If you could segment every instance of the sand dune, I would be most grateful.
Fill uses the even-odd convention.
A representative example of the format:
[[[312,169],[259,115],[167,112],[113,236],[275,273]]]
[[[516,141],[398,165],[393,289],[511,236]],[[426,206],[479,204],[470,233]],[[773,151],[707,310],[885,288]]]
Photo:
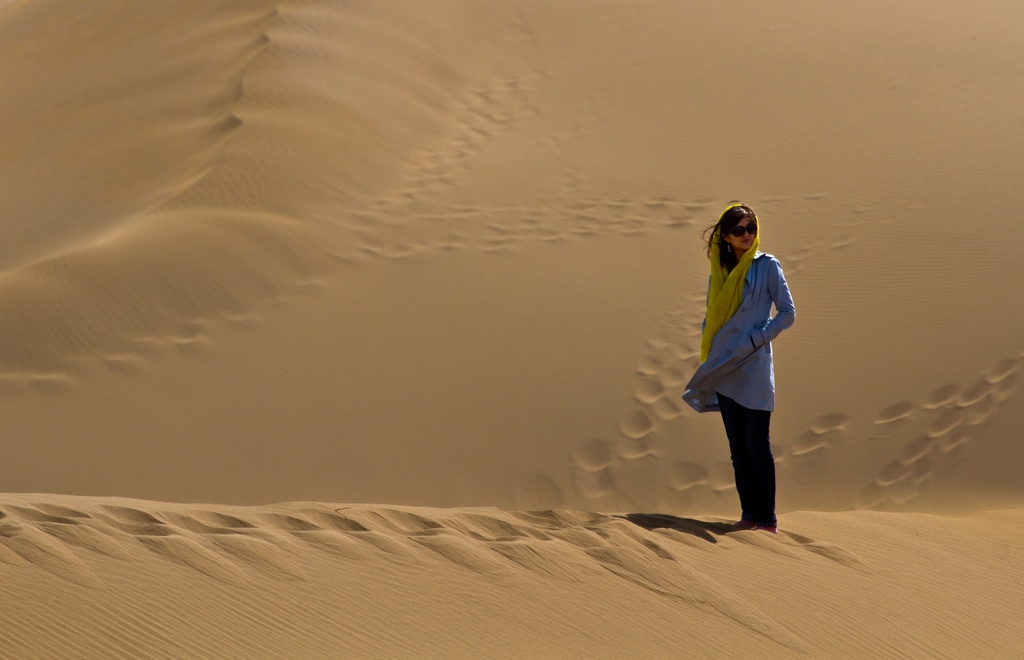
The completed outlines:
[[[7,595],[0,613],[5,653],[13,657],[215,656],[360,657],[679,657],[893,657],[906,656],[1011,657],[1023,640],[1014,605],[1022,597],[1020,511],[995,512],[969,519],[871,512],[793,514],[779,538],[754,531],[726,534],[727,524],[716,520],[640,514],[623,516],[562,510],[518,514],[490,508],[441,509],[314,503],[251,507],[171,504],[122,499],[8,495],[0,505],[0,553]],[[922,592],[943,595],[935,609],[920,609]]]
[[[1024,245],[1015,204],[1024,139],[1019,1],[938,4],[911,0],[834,5],[808,0],[743,4],[616,0],[408,2],[19,0],[0,9],[0,365],[0,489],[2,496],[0,579],[21,597],[0,605],[1,637],[22,655],[250,655],[263,648],[285,655],[428,655],[585,656],[744,655],[1002,655],[1021,640],[1007,614],[1022,588],[1010,528],[1024,506],[1021,473]],[[783,536],[721,535],[738,508],[721,420],[681,406],[681,389],[696,367],[707,269],[698,234],[735,197],[758,210],[764,249],[780,258],[796,298],[798,322],[774,343],[779,403],[772,422]],[[76,607],[64,636],[50,634],[44,619],[66,602]],[[779,591],[752,591],[743,579],[767,564]],[[667,528],[616,516],[641,513],[680,516]],[[348,514],[322,502],[368,502]]]
[[[742,194],[764,217],[766,249],[782,258],[800,307],[800,323],[777,343],[780,407],[772,428],[783,466],[784,508],[873,506],[935,509],[1019,501],[1020,452],[1005,452],[1005,439],[1022,419],[1016,388],[1022,344],[1016,279],[996,276],[1021,264],[1011,206],[1021,133],[1010,119],[1022,103],[1016,87],[1005,83],[1016,43],[1004,28],[1015,4],[937,13],[911,2],[831,13],[791,4],[747,9],[620,3],[505,6],[295,3],[152,3],[125,13],[122,3],[22,2],[6,9],[5,104],[2,309],[0,380],[9,392],[0,403],[9,427],[3,476],[8,489],[249,503],[301,499],[727,513],[733,507],[726,451],[717,419],[691,417],[679,407],[678,391],[693,369],[705,267],[695,235],[726,199]],[[998,266],[978,226],[1007,242]],[[744,33],[743,48],[718,49],[725,27]]]

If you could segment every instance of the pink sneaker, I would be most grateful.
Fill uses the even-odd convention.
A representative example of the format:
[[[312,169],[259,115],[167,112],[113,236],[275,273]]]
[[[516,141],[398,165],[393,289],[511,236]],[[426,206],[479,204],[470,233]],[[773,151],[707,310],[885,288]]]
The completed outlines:
[[[771,525],[755,525],[752,529],[758,530],[765,531],[769,532],[773,534],[777,534],[778,532],[777,526]]]
[[[746,520],[741,520],[732,524],[730,528],[732,531],[749,530],[756,529],[758,526],[753,522]]]

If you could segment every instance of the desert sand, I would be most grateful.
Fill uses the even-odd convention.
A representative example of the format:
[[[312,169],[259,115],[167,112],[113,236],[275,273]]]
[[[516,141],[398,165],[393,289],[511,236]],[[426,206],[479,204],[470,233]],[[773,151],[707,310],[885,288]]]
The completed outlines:
[[[0,1],[0,586],[0,657],[1015,657],[1024,642],[1019,610],[1024,598],[1024,396],[1024,239],[1017,200],[1024,160],[1024,6],[1018,0],[716,3],[658,0],[290,0]],[[739,512],[721,418],[689,411],[679,397],[697,362],[708,269],[699,234],[733,198],[758,211],[762,249],[780,258],[796,300],[797,322],[773,343],[778,394],[771,432],[779,479],[780,534],[726,531]]]

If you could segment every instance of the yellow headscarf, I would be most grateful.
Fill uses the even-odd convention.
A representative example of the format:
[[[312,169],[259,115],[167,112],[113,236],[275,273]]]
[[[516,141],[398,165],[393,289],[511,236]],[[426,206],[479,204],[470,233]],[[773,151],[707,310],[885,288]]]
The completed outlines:
[[[743,294],[743,288],[747,273],[759,246],[761,231],[755,214],[754,222],[758,229],[750,249],[745,253],[734,268],[730,272],[721,264],[719,242],[719,228],[716,228],[712,237],[710,255],[711,278],[707,301],[707,308],[701,346],[701,362],[707,361],[715,335],[731,318],[739,308]],[[736,201],[725,208],[723,215],[731,209],[743,205]]]

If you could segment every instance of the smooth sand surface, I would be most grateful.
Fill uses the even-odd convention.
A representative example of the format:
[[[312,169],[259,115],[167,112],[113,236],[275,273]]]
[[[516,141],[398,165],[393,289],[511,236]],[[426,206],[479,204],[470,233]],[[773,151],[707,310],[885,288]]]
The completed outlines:
[[[1007,657],[1020,648],[1021,540],[1024,403],[1024,243],[1018,199],[1024,155],[1024,6],[1018,0],[716,3],[658,0],[265,1],[261,0],[0,0],[0,493],[0,655],[468,657],[889,656]],[[722,532],[738,507],[721,419],[684,410],[679,395],[696,365],[708,267],[698,235],[734,197],[759,212],[763,249],[781,259],[797,305],[797,323],[773,344],[778,394],[771,435],[778,468],[781,535]]]

